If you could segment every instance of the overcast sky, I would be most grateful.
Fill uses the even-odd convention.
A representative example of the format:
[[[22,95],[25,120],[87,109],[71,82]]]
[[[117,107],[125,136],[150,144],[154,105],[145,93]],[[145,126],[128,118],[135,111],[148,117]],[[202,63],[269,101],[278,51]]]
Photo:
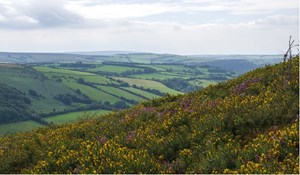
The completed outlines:
[[[87,51],[115,50],[183,54],[279,54],[284,52],[287,48],[289,35],[292,35],[297,42],[299,41],[299,0],[0,0],[0,51],[53,52]]]

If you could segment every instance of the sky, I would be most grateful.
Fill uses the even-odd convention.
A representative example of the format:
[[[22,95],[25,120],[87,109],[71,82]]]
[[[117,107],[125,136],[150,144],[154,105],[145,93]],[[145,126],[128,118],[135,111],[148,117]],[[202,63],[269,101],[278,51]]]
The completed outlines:
[[[85,51],[106,51],[110,50],[178,54],[185,55],[212,54],[283,54],[287,49],[290,34],[298,44],[299,40],[299,0],[0,0],[0,52],[62,52]]]

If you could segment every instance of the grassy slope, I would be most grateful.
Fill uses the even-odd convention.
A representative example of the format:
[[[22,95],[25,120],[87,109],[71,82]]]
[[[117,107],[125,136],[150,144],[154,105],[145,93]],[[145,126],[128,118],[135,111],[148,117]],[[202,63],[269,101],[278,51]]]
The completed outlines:
[[[113,94],[119,97],[124,97],[124,98],[140,102],[143,101],[145,101],[145,99],[137,96],[125,91],[122,89],[113,87],[105,86],[98,86],[96,87],[102,90]]]
[[[37,112],[51,112],[54,108],[57,110],[62,110],[67,108],[71,108],[56,100],[52,97],[60,93],[64,94],[67,93],[72,94],[76,94],[68,88],[64,86],[60,83],[54,81],[46,80],[40,73],[33,70],[22,67],[0,67],[0,81],[8,85],[16,88],[22,92],[28,94],[28,90],[33,90],[37,92],[37,94],[40,94],[44,97],[40,98],[37,98],[27,95],[31,99],[32,103],[31,107]],[[59,89],[59,91],[56,90]]]
[[[165,75],[161,73],[152,73],[150,74],[137,74],[131,75],[129,76],[133,78],[146,79],[153,79],[151,78],[155,79],[164,80],[162,79],[178,78],[178,74],[177,76],[167,75]],[[182,79],[182,76],[181,77]]]
[[[76,82],[74,82],[68,81],[70,82],[64,81],[63,83],[70,88],[74,90],[80,89],[80,91],[84,94],[85,94],[90,97],[90,98],[94,100],[99,101],[101,100],[102,102],[107,101],[113,103],[114,103],[121,100],[120,99],[116,97],[99,90],[86,85],[80,84]]]
[[[0,173],[133,173],[266,173],[299,173],[299,134],[298,130],[299,96],[298,92],[299,88],[299,59],[294,59],[291,73],[282,73],[282,65],[271,66],[250,72],[236,79],[207,88],[190,94],[177,96],[169,96],[140,104],[131,109],[96,118],[57,127],[40,129],[33,132],[18,134],[0,138]]]
[[[40,72],[49,73],[59,73],[63,74],[78,75],[97,75],[95,74],[90,73],[86,72],[76,71],[64,69],[59,69],[44,67],[34,67],[34,69]]]
[[[37,128],[44,126],[42,125],[41,124],[31,120],[27,120],[29,121],[23,121],[11,123],[4,124],[0,124],[0,136],[2,136],[6,134],[18,132],[28,131]]]
[[[105,114],[112,111],[100,110],[92,110],[88,111],[75,112],[64,114],[52,116],[45,119],[45,120],[49,122],[53,122],[55,124],[62,124],[66,123],[73,122],[84,116],[96,115]]]
[[[139,94],[149,99],[160,97],[158,95],[147,92],[142,90],[131,87],[123,87],[121,88],[129,91],[130,91],[134,93]]]
[[[116,73],[120,73],[128,71],[137,70],[142,70],[140,71],[144,70],[142,68],[138,68],[123,66],[109,65],[105,65],[103,66],[102,66],[95,68],[88,69],[88,71],[94,72],[97,71],[109,72]]]
[[[180,94],[182,93],[175,90],[169,88],[163,84],[159,82],[150,80],[137,79],[133,78],[116,77],[114,77],[115,79],[124,81],[131,85],[135,85],[142,86],[147,89],[148,88],[152,89],[156,89],[160,91],[165,93],[176,94]]]

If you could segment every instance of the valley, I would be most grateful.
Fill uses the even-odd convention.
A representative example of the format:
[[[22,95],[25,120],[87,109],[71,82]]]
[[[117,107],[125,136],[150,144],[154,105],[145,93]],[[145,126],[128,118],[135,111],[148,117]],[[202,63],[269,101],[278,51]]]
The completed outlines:
[[[0,119],[0,135],[21,131],[25,131],[46,125],[60,124],[74,121],[84,113],[89,111],[96,112],[100,114],[129,108],[141,102],[164,96],[167,94],[175,95],[202,89],[207,86],[231,79],[252,68],[262,66],[255,64],[257,59],[238,61],[234,63],[239,67],[235,69],[230,57],[229,59],[217,59],[213,56],[210,57],[206,56],[202,59],[175,55],[166,55],[134,53],[108,56],[98,55],[47,54],[31,54],[11,53],[6,55],[1,52],[0,57],[5,63],[0,63],[0,82],[4,88],[0,101],[2,105],[0,109],[1,113]],[[7,100],[8,89],[15,89],[15,92],[10,92],[21,98],[19,99],[20,107],[13,106],[16,102],[16,98]],[[274,63],[277,57],[275,55],[268,63]],[[20,129],[21,125],[27,126]],[[69,60],[73,55],[73,61]],[[229,63],[232,66],[228,68]]]

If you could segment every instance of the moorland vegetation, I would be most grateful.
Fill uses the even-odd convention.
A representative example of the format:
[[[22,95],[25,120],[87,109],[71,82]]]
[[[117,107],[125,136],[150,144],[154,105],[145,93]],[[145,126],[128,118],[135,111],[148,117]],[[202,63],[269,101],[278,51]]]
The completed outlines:
[[[211,85],[203,89],[182,95],[170,95],[143,102],[129,109],[98,116],[90,117],[77,122],[63,125],[54,125],[29,132],[10,135],[0,138],[0,173],[228,173],[232,174],[238,173],[253,174],[257,173],[270,174],[274,173],[299,174],[299,56],[286,62],[253,70],[237,78],[215,85]]]

